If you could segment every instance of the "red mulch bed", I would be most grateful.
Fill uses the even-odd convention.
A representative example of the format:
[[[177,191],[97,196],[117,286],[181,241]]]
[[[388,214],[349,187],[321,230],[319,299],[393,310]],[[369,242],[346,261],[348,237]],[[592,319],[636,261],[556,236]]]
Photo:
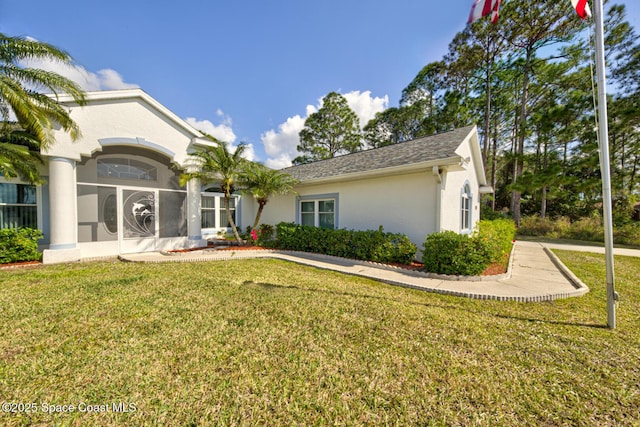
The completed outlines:
[[[495,263],[490,265],[489,265],[485,271],[480,275],[485,276],[487,276],[503,274],[507,272],[507,268],[503,265],[500,263]]]
[[[41,262],[39,261],[25,261],[21,262],[17,262],[0,264],[0,269],[7,269],[21,267],[37,266],[41,264]]]
[[[237,245],[211,245],[213,246],[184,249],[179,249],[166,251],[172,253],[183,253],[214,248],[220,251],[229,251],[252,250],[266,250],[266,248],[260,246],[242,245],[241,246]]]
[[[216,249],[219,250],[235,251],[242,250],[266,250],[266,248],[259,246],[248,246],[243,245],[241,246],[220,246]]]

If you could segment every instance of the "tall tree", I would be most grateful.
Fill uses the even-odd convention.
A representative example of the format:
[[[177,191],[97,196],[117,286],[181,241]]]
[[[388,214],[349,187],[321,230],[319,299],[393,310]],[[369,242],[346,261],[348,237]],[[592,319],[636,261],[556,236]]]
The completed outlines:
[[[75,140],[81,134],[78,126],[71,118],[68,111],[57,102],[56,95],[62,92],[71,95],[80,106],[85,103],[83,90],[74,82],[56,73],[35,68],[26,67],[22,64],[31,60],[43,60],[59,62],[65,64],[72,64],[72,59],[69,54],[49,44],[20,37],[11,37],[0,33],[0,114],[2,122],[0,129],[0,135],[3,146],[0,152],[0,163],[3,171],[9,176],[16,174],[32,182],[36,182],[40,179],[37,169],[39,158],[36,154],[38,150],[46,149],[54,140],[52,129],[57,124]],[[21,130],[16,128],[15,120]],[[15,145],[11,147],[6,144]]]
[[[489,19],[482,19],[467,27],[461,32],[457,34],[449,46],[449,52],[445,58],[448,64],[447,79],[453,86],[471,86],[467,89],[480,99],[479,107],[483,105],[481,130],[483,159],[486,165],[489,159],[492,112],[494,108],[492,102],[494,95],[493,87],[497,84],[495,76],[501,63],[500,57],[507,52],[508,45],[502,35],[499,26],[490,23]]]
[[[311,114],[305,121],[305,126],[299,133],[301,143],[296,148],[303,155],[296,158],[292,163],[297,164],[332,158],[337,155],[356,152],[362,147],[362,138],[358,116],[350,108],[345,97],[336,92],[331,92],[324,97],[322,107],[316,112]]]
[[[540,60],[537,56],[538,51],[544,47],[563,42],[569,41],[579,27],[579,20],[567,12],[566,4],[559,2],[506,2],[501,18],[506,38],[511,45],[517,50],[517,56],[520,60],[514,63],[519,64],[522,81],[516,143],[514,148],[515,162],[513,184],[516,184],[518,179],[523,173],[523,162],[525,141],[529,132],[528,121],[530,110],[529,87],[537,65]],[[521,192],[513,188],[511,206],[515,222],[519,225],[521,214]]]
[[[230,199],[237,189],[237,184],[248,165],[248,160],[242,157],[246,148],[246,144],[239,144],[233,152],[230,151],[228,142],[220,141],[209,135],[205,135],[212,141],[217,143],[213,146],[198,148],[191,155],[195,162],[196,171],[186,173],[181,175],[180,180],[181,185],[192,179],[196,178],[200,179],[202,183],[217,183],[220,187],[224,195],[224,206],[226,213],[228,222],[231,226],[234,236],[239,244],[243,242],[238,233],[237,227],[230,211]]]
[[[259,163],[252,163],[246,168],[242,178],[243,191],[253,196],[259,207],[252,228],[256,229],[259,224],[260,218],[264,208],[271,197],[281,194],[295,193],[294,186],[297,182],[291,175],[282,172],[278,170],[271,169]]]

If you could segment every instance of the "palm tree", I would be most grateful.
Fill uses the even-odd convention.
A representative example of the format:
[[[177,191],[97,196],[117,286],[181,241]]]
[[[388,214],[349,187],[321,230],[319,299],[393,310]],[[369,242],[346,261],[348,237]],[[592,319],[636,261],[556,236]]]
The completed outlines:
[[[277,170],[271,169],[259,163],[253,163],[245,172],[243,178],[244,192],[252,195],[259,206],[252,229],[257,229],[262,212],[270,197],[281,194],[295,193],[294,186],[297,182],[292,176]]]
[[[216,143],[214,146],[200,148],[195,150],[191,155],[197,163],[198,171],[186,173],[181,175],[180,180],[181,185],[192,179],[196,178],[200,179],[202,183],[215,183],[219,184],[222,191],[224,193],[225,207],[228,222],[231,226],[235,237],[240,245],[242,242],[229,208],[229,202],[232,195],[236,190],[236,185],[244,171],[248,162],[242,155],[246,149],[246,145],[241,143],[236,148],[233,153],[229,151],[228,143],[218,140],[210,135],[205,136]]]
[[[33,184],[38,184],[43,181],[39,175],[36,163],[43,163],[38,151],[39,143],[32,135],[25,131],[19,130],[12,130],[5,134],[0,134],[0,174],[7,178],[11,178],[20,177]]]
[[[0,134],[3,144],[15,144],[19,146],[32,148],[31,152],[47,148],[54,140],[52,129],[55,123],[71,135],[73,141],[81,135],[78,126],[71,118],[68,111],[58,103],[56,98],[59,93],[70,94],[79,105],[85,105],[84,91],[74,82],[54,72],[23,66],[26,61],[35,60],[56,61],[68,65],[73,62],[69,54],[51,45],[21,37],[11,37],[0,33],[0,116],[2,123]],[[5,170],[14,170],[27,179],[37,181],[39,178],[36,166],[38,155],[33,156],[30,166],[24,148],[3,146],[0,162]],[[16,122],[19,127],[29,135],[27,144],[19,143],[24,141],[24,135],[16,135]],[[25,166],[29,169],[25,175]]]

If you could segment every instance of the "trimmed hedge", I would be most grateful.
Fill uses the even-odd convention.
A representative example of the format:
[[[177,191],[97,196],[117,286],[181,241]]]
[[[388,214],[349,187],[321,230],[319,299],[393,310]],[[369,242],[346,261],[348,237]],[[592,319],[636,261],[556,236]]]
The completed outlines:
[[[445,232],[434,233],[427,236],[424,246],[423,257],[424,269],[430,272],[449,275],[466,275],[471,276],[480,275],[488,266],[490,262],[490,258],[489,251],[481,240],[472,238],[466,235],[462,235],[452,231],[443,231]]]
[[[510,252],[516,229],[515,224],[512,220],[504,219],[491,220],[484,220],[479,222],[475,233],[471,236],[463,235],[450,231],[430,234],[425,241],[422,260],[426,271],[440,274],[455,275],[466,275],[471,276],[480,275],[490,264],[503,261]]]
[[[29,228],[21,228],[19,229],[0,229],[0,264],[16,262],[40,260],[42,255],[38,251],[38,240],[43,237],[42,231]]]
[[[276,225],[276,247],[287,250],[293,250],[316,253],[354,259],[385,263],[392,262],[408,264],[412,262],[415,258],[417,246],[411,242],[407,236],[403,234],[384,232],[382,226],[377,230],[360,231],[343,229],[328,229],[282,222]]]

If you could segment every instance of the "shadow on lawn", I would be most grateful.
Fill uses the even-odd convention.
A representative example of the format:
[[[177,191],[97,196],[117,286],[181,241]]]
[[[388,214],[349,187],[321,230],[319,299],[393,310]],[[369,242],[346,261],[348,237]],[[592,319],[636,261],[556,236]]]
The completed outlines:
[[[606,329],[607,325],[595,323],[571,322],[567,322],[559,320],[553,320],[503,314],[487,311],[480,311],[456,305],[444,304],[430,304],[397,300],[397,299],[366,294],[362,294],[351,292],[346,292],[332,291],[325,289],[302,288],[294,285],[277,285],[272,283],[256,282],[252,280],[245,280],[242,284],[256,286],[266,290],[285,289],[321,293],[331,295],[335,295],[360,298],[366,298],[394,302],[402,304],[416,305],[426,307],[431,307],[454,310],[460,310],[481,316],[489,316],[504,319],[517,320],[532,323],[545,323],[551,325],[574,326],[583,328]]]
[[[589,328],[602,329],[606,329],[607,325],[602,324],[588,323],[572,322],[553,320],[530,318],[517,316],[497,314],[497,313],[492,316],[504,319],[516,320],[523,321],[531,323],[541,323],[557,325],[572,326],[585,327]]]
[[[542,323],[556,325],[570,326],[601,329],[606,329],[608,325],[591,323],[573,322],[509,315],[486,311],[480,311],[454,305],[431,304],[403,301],[391,298],[366,294],[352,293],[354,292],[335,291],[320,289],[304,288],[293,285],[284,285],[246,280],[242,284],[256,286],[266,290],[274,290],[278,289],[306,291],[333,295],[364,298],[388,301],[404,304],[431,307],[444,309],[461,310],[470,313],[483,316],[489,316],[502,319],[522,321],[532,323]]]

